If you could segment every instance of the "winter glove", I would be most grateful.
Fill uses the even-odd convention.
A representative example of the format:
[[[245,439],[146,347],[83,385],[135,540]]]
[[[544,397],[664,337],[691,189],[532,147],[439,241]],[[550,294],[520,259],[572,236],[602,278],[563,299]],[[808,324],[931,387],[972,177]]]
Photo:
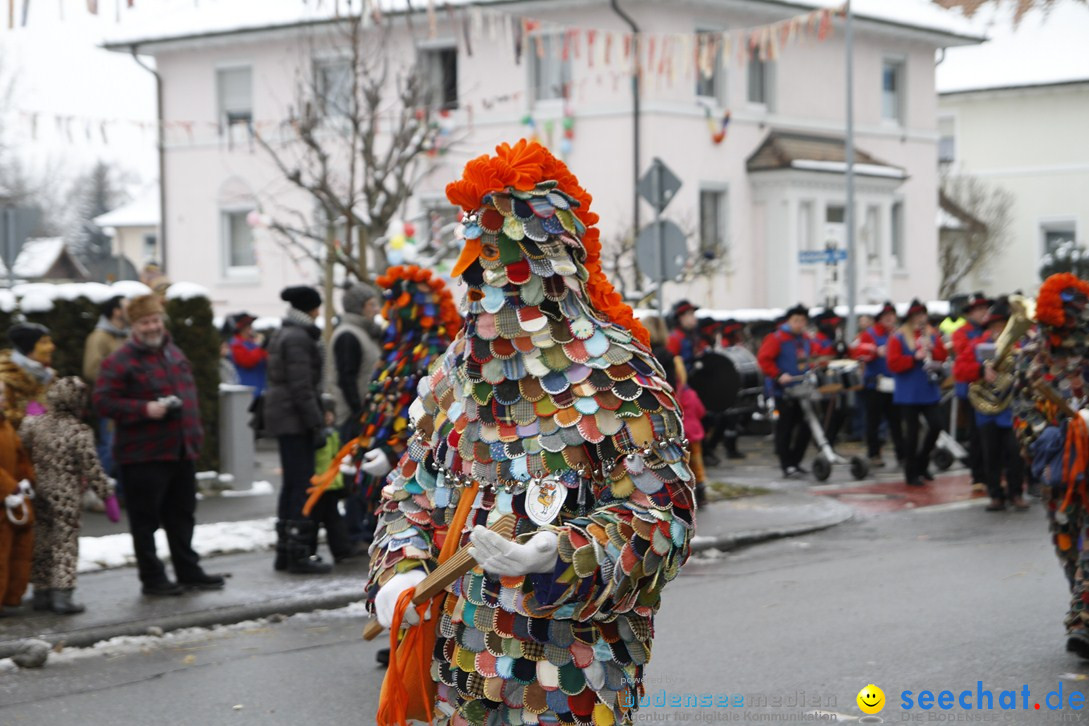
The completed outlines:
[[[35,495],[32,485],[27,479],[23,479],[18,484],[18,493],[22,495],[27,499],[34,499]]]
[[[105,513],[110,522],[116,523],[120,521],[121,515],[119,502],[115,494],[110,494],[104,501]]]
[[[555,565],[558,548],[558,535],[550,531],[537,532],[525,545],[504,539],[501,535],[477,524],[470,534],[471,547],[468,552],[488,574],[503,576],[519,576],[528,574],[552,571]]]
[[[313,444],[315,451],[322,449],[326,443],[326,430],[322,427],[318,427],[312,432]]]
[[[407,572],[396,574],[384,585],[379,589],[374,602],[376,616],[380,625],[386,628],[390,628],[397,602],[402,592],[417,585],[426,577],[426,573],[421,569],[415,569]],[[406,611],[403,621],[411,626],[419,623],[419,617],[414,609],[410,608]],[[426,617],[430,620],[430,610]]]
[[[369,475],[378,478],[384,478],[393,468],[385,452],[380,449],[371,449],[364,454],[362,463],[360,469]]]

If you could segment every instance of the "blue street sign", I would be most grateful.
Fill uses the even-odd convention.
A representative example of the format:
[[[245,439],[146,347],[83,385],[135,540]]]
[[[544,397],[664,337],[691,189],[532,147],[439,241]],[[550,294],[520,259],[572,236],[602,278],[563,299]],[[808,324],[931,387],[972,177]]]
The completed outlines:
[[[831,265],[847,259],[847,251],[840,249],[825,249],[823,250],[809,250],[799,251],[798,256],[798,260],[800,264],[826,264]]]

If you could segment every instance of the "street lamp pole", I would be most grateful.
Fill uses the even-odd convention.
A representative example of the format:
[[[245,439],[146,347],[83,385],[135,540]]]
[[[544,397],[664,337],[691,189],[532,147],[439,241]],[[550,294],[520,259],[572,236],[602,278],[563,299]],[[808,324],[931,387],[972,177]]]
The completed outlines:
[[[847,288],[846,292],[848,309],[847,322],[847,340],[853,341],[857,333],[856,301],[857,269],[854,182],[854,133],[853,110],[853,26],[851,0],[846,0],[845,7],[846,18],[845,27],[846,65],[846,129],[845,144],[846,184],[846,204]]]

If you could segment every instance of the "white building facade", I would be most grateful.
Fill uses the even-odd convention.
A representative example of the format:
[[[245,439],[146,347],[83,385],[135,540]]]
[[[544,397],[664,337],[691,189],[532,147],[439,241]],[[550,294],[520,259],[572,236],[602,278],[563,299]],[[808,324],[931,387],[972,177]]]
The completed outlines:
[[[622,5],[643,31],[640,173],[659,157],[683,182],[664,214],[690,233],[690,254],[709,256],[708,273],[664,288],[667,303],[685,296],[698,305],[723,309],[823,303],[827,295],[843,295],[843,266],[803,263],[827,247],[845,245],[845,55],[842,19],[828,16],[820,33],[813,23],[782,23],[811,11],[818,3],[709,0],[670,2],[627,0]],[[109,48],[154,55],[163,90],[166,268],[171,279],[193,281],[210,288],[218,313],[238,309],[274,316],[283,308],[277,294],[284,285],[318,282],[319,272],[313,261],[294,260],[267,232],[251,227],[253,210],[288,209],[312,216],[315,204],[293,188],[246,133],[250,125],[271,130],[291,116],[297,79],[343,57],[344,49],[329,45],[327,25],[253,22],[251,27],[151,33],[110,42]],[[451,109],[449,122],[462,142],[437,159],[404,213],[410,219],[428,208],[449,212],[442,190],[469,158],[533,133],[564,159],[593,197],[605,245],[629,232],[633,224],[633,139],[630,65],[620,60],[629,28],[604,0],[494,3],[482,20],[461,6],[413,16],[411,27],[404,16],[387,12],[380,28],[402,60],[420,53],[443,102]],[[934,69],[936,48],[979,42],[946,10],[911,0],[918,13],[891,17],[882,3],[860,3],[855,23],[854,104],[858,169],[856,207],[859,303],[933,297],[937,289],[937,100]],[[765,50],[744,61],[741,47],[712,46],[713,58],[700,60],[699,35],[772,25]],[[641,202],[641,225],[653,218],[652,208]],[[728,111],[725,139],[715,140]]]

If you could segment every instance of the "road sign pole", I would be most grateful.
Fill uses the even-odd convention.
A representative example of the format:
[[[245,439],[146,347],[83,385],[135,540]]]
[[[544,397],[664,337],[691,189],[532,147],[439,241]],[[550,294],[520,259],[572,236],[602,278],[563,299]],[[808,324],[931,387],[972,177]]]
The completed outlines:
[[[659,316],[664,319],[665,254],[662,228],[661,224],[656,224],[656,238],[655,243],[657,254],[659,283],[657,291]],[[654,165],[654,177],[655,195],[660,196],[662,192],[662,165]],[[655,219],[656,223],[660,220],[661,212],[657,211]]]
[[[853,78],[853,27],[851,1],[847,0],[845,5],[846,85],[846,130],[845,143],[846,191],[846,219],[847,227],[846,244],[847,248],[846,275],[846,293],[848,310],[847,323],[847,340],[853,340],[857,333],[857,320],[855,312],[856,300],[857,263],[855,232],[854,162]]]

